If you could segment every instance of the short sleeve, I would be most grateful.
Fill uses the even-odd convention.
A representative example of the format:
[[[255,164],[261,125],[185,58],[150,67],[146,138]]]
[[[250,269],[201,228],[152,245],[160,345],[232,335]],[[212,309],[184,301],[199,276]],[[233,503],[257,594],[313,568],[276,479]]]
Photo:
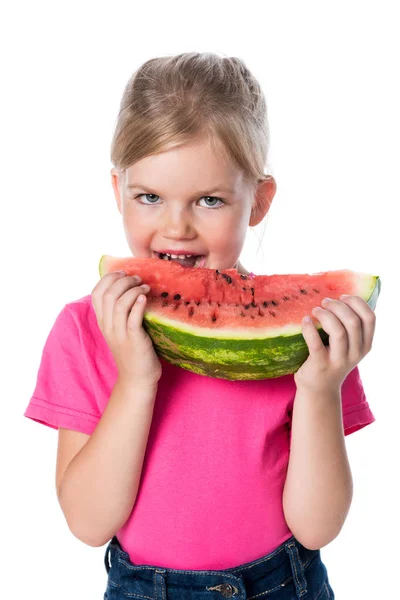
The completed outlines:
[[[54,429],[61,427],[70,429],[90,435],[92,434],[101,416],[88,375],[87,364],[87,354],[83,346],[80,331],[70,308],[66,304],[58,315],[45,343],[38,372],[36,384],[33,394],[25,411],[24,416]]]
[[[366,398],[358,367],[355,367],[348,375],[344,381],[341,388],[342,406],[344,434],[348,435],[372,423],[376,420],[370,408]]]

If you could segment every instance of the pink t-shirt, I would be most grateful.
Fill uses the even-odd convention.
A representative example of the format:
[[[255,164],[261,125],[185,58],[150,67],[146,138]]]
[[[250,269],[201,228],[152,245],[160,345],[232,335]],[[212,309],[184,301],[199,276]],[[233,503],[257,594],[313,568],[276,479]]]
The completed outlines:
[[[146,564],[168,568],[201,570],[229,568],[252,561],[273,551],[292,535],[284,518],[282,498],[289,456],[291,415],[296,389],[293,375],[255,381],[231,381],[198,375],[162,361],[163,372],[159,384],[138,494],[129,518],[116,535],[134,564]],[[98,326],[90,295],[65,305],[58,315],[45,343],[35,389],[24,416],[55,429],[61,427],[92,434],[105,409],[118,375],[114,358]],[[342,401],[344,430],[347,435],[375,421],[366,399],[358,369],[354,368],[342,385]]]

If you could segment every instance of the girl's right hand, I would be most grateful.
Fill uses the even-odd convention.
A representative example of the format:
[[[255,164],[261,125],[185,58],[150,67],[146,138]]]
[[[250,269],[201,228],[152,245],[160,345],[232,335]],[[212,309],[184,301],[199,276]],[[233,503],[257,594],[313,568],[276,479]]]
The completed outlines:
[[[146,295],[143,302],[138,302],[139,294],[148,294],[150,287],[146,284],[140,285],[142,278],[129,276],[116,272],[112,272],[103,276],[92,291],[92,300],[99,327],[113,355],[118,369],[119,379],[129,383],[141,382],[145,385],[156,385],[161,377],[162,367],[156,353],[151,339],[143,327],[142,322],[147,300]]]

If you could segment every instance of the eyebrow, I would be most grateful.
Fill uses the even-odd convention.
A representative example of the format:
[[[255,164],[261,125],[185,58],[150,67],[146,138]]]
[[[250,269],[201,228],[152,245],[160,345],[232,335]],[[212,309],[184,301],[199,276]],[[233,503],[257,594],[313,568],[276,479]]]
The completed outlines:
[[[195,195],[210,195],[216,193],[220,193],[220,192],[224,193],[235,194],[234,190],[226,188],[222,185],[218,185],[208,190],[202,190],[195,192]],[[143,189],[148,193],[152,193],[155,191],[151,191],[147,186],[142,185],[138,183],[132,183],[127,185],[127,189]],[[158,195],[160,194],[155,194]]]

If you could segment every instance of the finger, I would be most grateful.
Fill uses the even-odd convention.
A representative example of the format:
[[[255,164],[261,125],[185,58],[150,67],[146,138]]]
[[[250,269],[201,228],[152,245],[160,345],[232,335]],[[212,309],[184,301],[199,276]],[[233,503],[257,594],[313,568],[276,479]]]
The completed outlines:
[[[343,356],[347,357],[348,349],[348,337],[346,329],[337,316],[328,310],[317,307],[312,310],[312,312],[318,319],[323,329],[329,336],[329,345],[326,350],[332,360],[339,364],[343,361]]]
[[[113,322],[113,329],[117,338],[121,341],[127,337],[128,329],[128,321],[131,313],[136,306],[139,295],[143,294],[149,291],[150,287],[146,284],[140,285],[133,283],[131,289],[127,290],[114,305]]]
[[[92,303],[99,323],[103,323],[103,296],[106,290],[110,288],[116,280],[123,278],[125,276],[120,272],[113,272],[106,274],[101,278],[93,289],[91,293],[92,299]]]
[[[310,354],[316,355],[319,354],[323,355],[325,359],[327,356],[327,349],[323,343],[316,326],[314,322],[311,317],[311,320],[307,322],[303,320],[302,325],[302,333],[305,340],[308,346]]]
[[[337,328],[334,337],[333,343],[330,342],[331,352],[332,359],[339,362],[344,354],[336,354],[342,351],[339,342],[339,337],[343,335],[343,347],[346,340],[346,355],[349,361],[353,363],[358,363],[362,354],[363,344],[363,338],[362,323],[357,312],[354,311],[350,305],[338,300],[327,299],[323,304],[330,314],[334,315],[344,329],[346,334],[346,338],[344,338],[344,333]]]
[[[361,321],[362,327],[362,349],[363,355],[367,354],[370,351],[375,331],[376,321],[376,316],[374,312],[365,300],[358,296],[346,296],[345,298],[341,297],[341,301],[349,306],[357,314]]]
[[[114,312],[115,305],[124,293],[131,288],[138,285],[139,281],[137,278],[129,276],[123,276],[115,281],[114,281],[110,287],[103,293],[103,327],[106,334],[109,335],[112,333],[114,326]]]
[[[147,298],[146,293],[151,289],[146,283],[139,287],[141,293],[138,296],[128,316],[127,323],[127,334],[137,331],[142,327],[144,312],[146,308],[147,304]]]

